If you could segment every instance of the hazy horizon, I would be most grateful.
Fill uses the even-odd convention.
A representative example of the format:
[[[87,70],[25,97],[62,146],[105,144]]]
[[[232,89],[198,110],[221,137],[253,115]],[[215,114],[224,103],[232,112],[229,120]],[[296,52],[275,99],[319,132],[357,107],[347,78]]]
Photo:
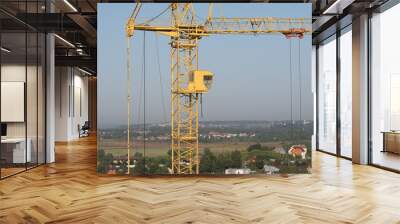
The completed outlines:
[[[289,122],[292,120],[200,120],[199,123],[216,122],[240,122],[261,122],[259,123],[266,122]],[[110,125],[102,125],[103,130],[113,128],[126,128],[126,124],[121,124],[117,125],[114,124]],[[152,125],[154,125],[167,124],[169,127],[170,123],[169,121],[165,123],[161,121],[162,122],[147,122],[146,120],[146,124],[147,126]],[[308,120],[293,120],[293,122],[306,121],[314,122],[312,121],[314,120],[310,119]],[[137,126],[141,126],[145,123],[135,123],[133,124],[130,125]]]

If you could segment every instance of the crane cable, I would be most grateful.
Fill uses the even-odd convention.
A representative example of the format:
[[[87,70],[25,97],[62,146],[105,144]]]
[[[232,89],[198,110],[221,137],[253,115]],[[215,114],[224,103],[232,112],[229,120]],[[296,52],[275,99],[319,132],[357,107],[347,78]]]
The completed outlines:
[[[145,173],[146,163],[146,31],[144,31],[143,34],[143,170]]]
[[[203,94],[200,94],[200,103],[201,117],[204,122],[203,106]]]
[[[290,132],[291,138],[292,141],[293,139],[293,83],[292,60],[292,41],[293,40],[289,39],[289,56],[290,80],[290,114],[291,128]]]
[[[163,121],[165,125],[167,123],[166,106],[164,95],[164,90],[163,85],[162,74],[161,70],[160,61],[159,42],[158,34],[159,33],[155,32],[155,41],[157,62],[158,66],[159,80],[161,96],[161,100],[163,112]]]
[[[171,4],[169,4],[169,6],[165,9],[162,11],[157,15],[138,25],[148,25],[148,24],[161,16],[171,8]]]
[[[302,118],[302,80],[301,63],[301,57],[300,59],[301,53],[301,41],[302,40],[298,39],[298,65],[299,83],[299,119],[301,122]]]
[[[164,89],[162,75],[160,61],[159,42],[158,34],[156,31],[154,37],[155,37],[156,55],[156,59],[158,67],[159,80],[161,100],[163,112],[163,124],[167,124],[166,106],[164,93]],[[161,146],[163,149],[165,145],[166,146],[164,143],[164,141],[161,141]]]
[[[136,19],[137,16],[141,8],[142,4],[139,3],[135,5],[135,7],[130,16],[130,18]]]
[[[145,166],[146,146],[146,31],[143,31],[143,55],[142,68],[142,72],[143,76],[141,76],[141,80],[139,82],[139,88],[138,109],[138,116],[137,123],[139,126],[140,122],[141,115],[142,107],[141,109],[142,96],[143,94],[143,171],[145,171]]]
[[[141,114],[142,110],[141,106],[142,102],[143,84],[143,76],[140,76],[140,79],[138,83],[139,83],[138,100],[138,109],[137,124],[139,125],[141,121]],[[144,66],[142,65],[141,69],[141,73],[145,72],[143,70]],[[142,62],[143,64],[143,61]]]

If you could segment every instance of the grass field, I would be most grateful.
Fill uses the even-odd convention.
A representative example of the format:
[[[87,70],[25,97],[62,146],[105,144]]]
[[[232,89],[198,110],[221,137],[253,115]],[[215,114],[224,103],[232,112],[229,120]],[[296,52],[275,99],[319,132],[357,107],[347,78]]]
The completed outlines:
[[[231,151],[238,150],[240,151],[245,150],[251,145],[257,142],[224,142],[222,143],[204,143],[199,146],[201,151],[208,147],[212,152],[219,154],[218,153]],[[170,144],[166,142],[165,143],[161,142],[147,142],[146,145],[146,156],[154,157],[157,156],[166,155],[170,147]],[[111,153],[115,156],[121,156],[127,154],[127,150],[122,147],[108,148],[104,149],[106,153]],[[134,144],[131,152],[132,156],[136,151],[137,152],[144,154],[143,145],[142,143],[138,144]],[[280,142],[265,142],[260,144],[264,146],[275,147],[280,146]]]

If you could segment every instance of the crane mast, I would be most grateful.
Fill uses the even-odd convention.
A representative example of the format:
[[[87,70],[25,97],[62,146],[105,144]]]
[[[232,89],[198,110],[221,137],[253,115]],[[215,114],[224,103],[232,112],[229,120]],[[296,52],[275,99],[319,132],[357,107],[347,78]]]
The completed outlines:
[[[190,72],[198,69],[198,41],[199,37],[193,36],[188,34],[187,30],[181,29],[179,27],[190,27],[195,26],[195,13],[192,4],[171,4],[172,13],[171,22],[173,26],[177,28],[177,35],[171,36],[171,60],[171,114],[171,169],[173,174],[199,174],[199,162],[198,119],[199,93],[184,91],[187,85]]]
[[[216,34],[279,34],[284,35],[288,38],[303,38],[303,35],[311,33],[311,19],[295,18],[212,18],[212,9],[210,6],[208,18],[202,25],[198,23],[193,5],[190,3],[172,3],[169,7],[171,10],[171,20],[169,25],[152,25],[148,23],[135,24],[135,19],[140,9],[141,4],[138,2],[126,26],[126,31],[128,38],[128,85],[130,85],[130,38],[133,36],[134,30],[151,31],[166,35],[170,37],[170,64],[171,96],[170,100],[171,108],[171,174],[199,174],[200,170],[199,145],[199,101],[201,94],[207,93],[212,84],[213,74],[205,70],[199,70],[198,61],[198,56],[199,40],[203,37]],[[130,126],[130,109],[128,109],[128,167],[130,167],[130,144],[129,140]],[[128,107],[130,107],[130,87],[128,87]]]

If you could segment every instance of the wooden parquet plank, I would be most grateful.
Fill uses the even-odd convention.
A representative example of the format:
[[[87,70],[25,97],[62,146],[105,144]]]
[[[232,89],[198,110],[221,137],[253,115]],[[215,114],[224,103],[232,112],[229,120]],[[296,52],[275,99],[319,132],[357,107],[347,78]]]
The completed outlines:
[[[184,178],[170,177],[166,178],[126,177],[97,175],[96,170],[96,142],[94,136],[73,142],[57,144],[56,163],[40,167],[7,179],[0,181],[0,223],[167,223],[346,223],[400,223],[400,175],[368,166],[353,165],[348,161],[317,152],[313,154],[313,173],[309,175],[294,175],[286,177],[276,176],[208,177],[196,177]]]

